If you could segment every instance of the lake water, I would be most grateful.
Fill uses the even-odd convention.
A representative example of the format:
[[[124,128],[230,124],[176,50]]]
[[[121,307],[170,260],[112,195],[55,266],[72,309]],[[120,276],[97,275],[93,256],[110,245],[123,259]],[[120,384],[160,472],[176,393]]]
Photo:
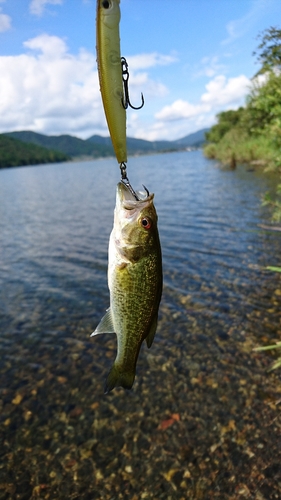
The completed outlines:
[[[271,353],[253,353],[253,347],[281,340],[281,275],[267,271],[266,266],[280,265],[281,233],[261,228],[270,223],[270,214],[261,205],[261,195],[274,187],[274,180],[241,166],[234,171],[224,170],[197,151],[131,158],[128,163],[128,175],[135,190],[143,184],[154,193],[163,255],[164,285],[157,334],[150,350],[143,346],[138,361],[136,379],[132,391],[117,389],[105,397],[102,386],[116,354],[116,339],[111,335],[89,338],[109,304],[107,281],[107,245],[112,226],[116,185],[119,179],[119,167],[114,159],[86,162],[14,168],[0,170],[0,423],[0,499],[56,498],[99,499],[183,499],[280,498],[280,425],[277,411],[280,406],[280,372],[266,372],[273,358]]]

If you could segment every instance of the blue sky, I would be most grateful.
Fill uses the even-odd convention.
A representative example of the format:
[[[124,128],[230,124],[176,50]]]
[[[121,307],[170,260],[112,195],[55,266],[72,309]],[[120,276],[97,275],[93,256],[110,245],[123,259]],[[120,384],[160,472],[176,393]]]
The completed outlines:
[[[121,21],[120,25],[121,53],[129,61],[131,102],[137,106],[143,91],[146,105],[139,111],[127,110],[127,135],[151,140],[162,139],[176,139],[213,124],[217,113],[227,109],[234,109],[243,103],[248,92],[251,78],[258,69],[252,54],[258,43],[257,34],[271,26],[281,27],[281,0],[121,0]],[[0,0],[0,132],[16,130],[30,130],[51,135],[68,133],[85,139],[93,134],[108,135],[99,90],[96,62],[95,35],[96,0]]]

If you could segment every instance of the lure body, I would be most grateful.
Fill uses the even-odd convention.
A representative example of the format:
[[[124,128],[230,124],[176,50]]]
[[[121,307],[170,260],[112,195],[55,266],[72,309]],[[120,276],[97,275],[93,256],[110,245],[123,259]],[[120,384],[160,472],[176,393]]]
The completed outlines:
[[[116,203],[113,229],[110,237],[109,250],[108,281],[110,292],[110,307],[92,335],[115,332],[117,336],[117,355],[106,382],[105,393],[110,391],[118,385],[130,390],[134,382],[137,359],[142,342],[145,340],[149,348],[153,341],[157,325],[158,311],[162,290],[162,268],[161,251],[157,226],[157,216],[153,202],[153,194],[145,196],[136,200],[132,194],[121,181],[117,187]]]
[[[120,15],[120,0],[97,0],[97,56],[98,70],[101,94],[107,122],[110,134],[117,160],[120,163],[127,161],[126,131],[126,111],[123,106],[122,101],[124,97],[121,62],[119,29]]]

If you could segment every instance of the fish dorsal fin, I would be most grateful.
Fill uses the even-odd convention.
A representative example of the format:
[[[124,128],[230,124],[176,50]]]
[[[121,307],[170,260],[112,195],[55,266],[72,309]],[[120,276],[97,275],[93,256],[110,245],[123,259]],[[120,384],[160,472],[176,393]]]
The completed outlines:
[[[147,347],[150,348],[153,342],[157,326],[157,323],[158,315],[156,314],[153,319],[149,332],[146,338]]]
[[[106,313],[103,317],[93,333],[92,332],[91,337],[99,334],[106,333],[115,333],[114,327],[113,324],[111,312],[110,308],[109,308]]]

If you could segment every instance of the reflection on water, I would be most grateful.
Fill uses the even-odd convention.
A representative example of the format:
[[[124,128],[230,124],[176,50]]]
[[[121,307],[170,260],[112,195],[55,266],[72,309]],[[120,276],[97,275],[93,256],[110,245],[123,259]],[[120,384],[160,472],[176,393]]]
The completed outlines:
[[[155,196],[163,254],[164,288],[157,335],[152,348],[141,350],[134,387],[130,393],[117,388],[108,396],[103,396],[103,383],[116,353],[116,339],[111,335],[88,338],[108,306],[107,271],[107,244],[113,221],[116,185],[119,179],[119,170],[115,159],[0,170],[0,228],[1,242],[0,265],[0,419],[1,429],[0,498],[121,498],[236,498],[245,487],[244,498],[278,498],[280,488],[275,465],[280,463],[280,443],[273,435],[279,435],[276,416],[279,373],[267,374],[265,370],[271,360],[270,354],[252,354],[253,346],[280,340],[281,331],[280,314],[281,286],[280,275],[266,272],[265,265],[280,265],[280,233],[260,229],[259,224],[268,222],[268,215],[260,205],[261,194],[268,188],[269,179],[241,167],[234,171],[224,171],[202,157],[200,151],[133,158],[127,163],[131,182],[136,190],[144,183]],[[253,472],[259,468],[260,479]]]

